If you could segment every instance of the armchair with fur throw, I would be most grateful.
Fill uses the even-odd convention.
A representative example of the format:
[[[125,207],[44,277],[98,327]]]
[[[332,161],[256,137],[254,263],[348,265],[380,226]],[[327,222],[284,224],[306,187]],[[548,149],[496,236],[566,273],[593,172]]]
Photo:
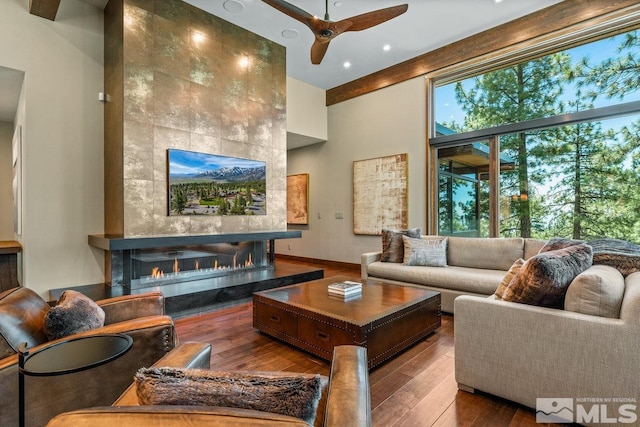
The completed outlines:
[[[45,316],[50,309],[49,304],[30,288],[18,287],[0,293],[0,426],[18,426],[18,346],[25,341],[31,353],[53,343],[72,338],[100,334],[124,333],[132,337],[133,344],[130,350],[121,357],[104,365],[83,371],[64,375],[43,377],[37,376],[25,376],[25,418],[27,427],[44,426],[51,418],[60,413],[79,408],[110,404],[128,387],[135,373],[139,368],[151,365],[175,347],[177,340],[172,319],[164,313],[164,299],[161,293],[155,292],[111,298],[95,302],[104,312],[104,326],[49,341],[45,332]]]

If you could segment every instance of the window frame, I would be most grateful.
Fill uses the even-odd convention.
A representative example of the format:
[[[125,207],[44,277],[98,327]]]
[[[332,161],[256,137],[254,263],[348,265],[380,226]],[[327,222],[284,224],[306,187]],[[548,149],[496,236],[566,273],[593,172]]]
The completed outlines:
[[[444,85],[534,59],[638,29],[640,28],[640,11],[635,11],[627,15],[613,17],[596,23],[590,27],[569,28],[481,56],[472,60],[450,66],[426,75],[425,80],[427,107],[427,139],[426,143],[427,161],[427,217],[426,222],[429,234],[438,234],[439,217],[439,168],[437,150],[482,139],[490,141],[490,163],[489,172],[490,178],[489,237],[499,237],[499,157],[500,153],[499,138],[503,135],[526,131],[531,131],[625,116],[640,113],[640,101],[636,101],[575,112],[450,135],[436,136],[435,105],[435,86]]]

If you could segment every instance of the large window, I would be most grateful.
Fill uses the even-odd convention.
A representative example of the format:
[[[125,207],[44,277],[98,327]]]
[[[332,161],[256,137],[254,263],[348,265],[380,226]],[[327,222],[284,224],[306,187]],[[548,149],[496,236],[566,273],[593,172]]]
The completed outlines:
[[[434,110],[437,134],[430,142],[435,149],[438,169],[437,196],[438,232],[442,234],[486,236],[490,235],[546,238],[556,236],[583,239],[614,237],[640,242],[640,45],[638,30],[515,64],[473,77],[440,85],[436,82]],[[481,141],[496,138],[495,154]],[[495,202],[490,204],[492,191]]]

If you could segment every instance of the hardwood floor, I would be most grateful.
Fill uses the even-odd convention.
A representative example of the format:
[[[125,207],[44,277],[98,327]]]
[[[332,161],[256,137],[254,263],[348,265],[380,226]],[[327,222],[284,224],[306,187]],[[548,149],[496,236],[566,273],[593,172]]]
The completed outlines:
[[[381,427],[402,426],[544,426],[536,423],[534,411],[508,401],[482,393],[472,394],[458,390],[454,377],[453,316],[444,314],[440,329],[393,359],[370,371],[370,379],[373,425]],[[261,333],[252,328],[252,302],[244,302],[228,308],[195,316],[177,319],[175,323],[181,342],[194,341],[209,342],[213,345],[211,361],[212,369],[219,370],[243,369],[317,373],[329,375],[329,363]],[[324,268],[326,277],[343,275],[358,279],[359,271],[332,266],[304,263]],[[278,259],[276,263],[300,263],[296,261]]]

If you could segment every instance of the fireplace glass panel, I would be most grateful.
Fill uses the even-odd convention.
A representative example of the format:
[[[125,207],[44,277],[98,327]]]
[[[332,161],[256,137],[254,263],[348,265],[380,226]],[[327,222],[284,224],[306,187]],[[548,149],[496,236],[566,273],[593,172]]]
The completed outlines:
[[[246,242],[221,243],[131,250],[129,259],[130,265],[128,269],[131,273],[129,287],[134,288],[150,287],[185,282],[246,272],[252,270],[268,268],[269,266],[265,241],[244,241]]]

